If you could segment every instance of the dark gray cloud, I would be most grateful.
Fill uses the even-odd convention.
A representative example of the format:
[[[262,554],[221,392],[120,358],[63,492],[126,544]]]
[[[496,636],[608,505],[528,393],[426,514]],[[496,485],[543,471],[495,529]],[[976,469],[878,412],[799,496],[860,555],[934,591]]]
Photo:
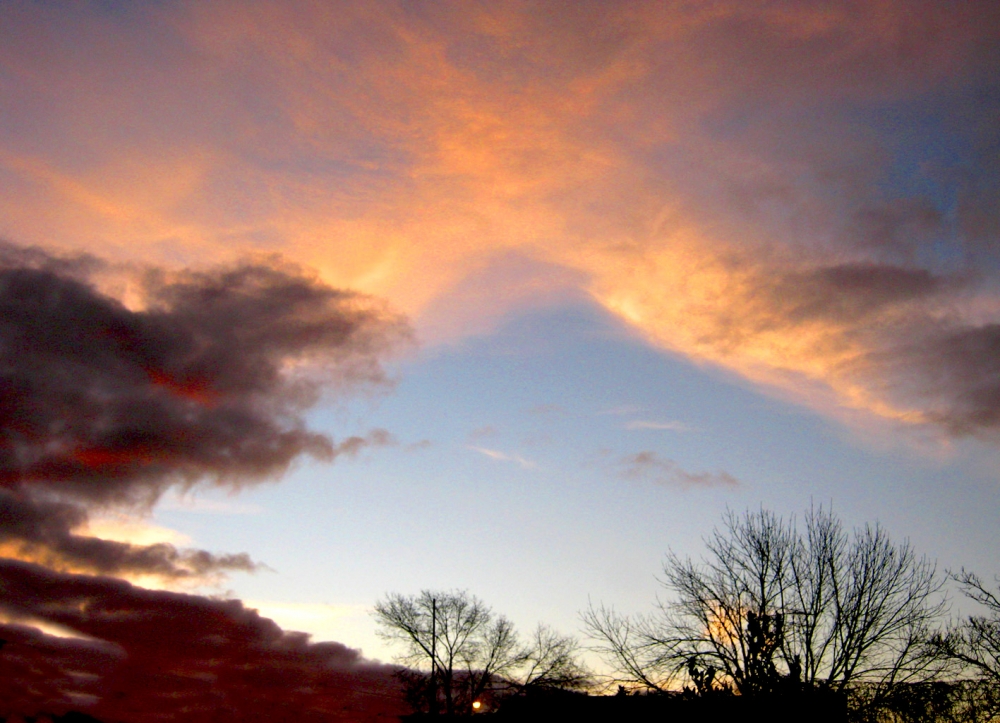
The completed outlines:
[[[73,534],[86,520],[88,507],[112,504],[152,504],[171,483],[191,484],[203,480],[233,485],[278,476],[300,455],[327,460],[395,442],[385,430],[337,441],[307,428],[302,414],[319,398],[322,385],[337,387],[385,382],[379,358],[408,333],[404,321],[370,298],[329,287],[301,269],[273,260],[202,271],[146,270],[132,277],[145,305],[137,311],[98,291],[88,279],[106,266],[92,257],[60,258],[39,250],[0,244],[0,486],[11,515],[0,523],[0,536],[82,568],[105,573],[146,572],[178,576],[218,569],[251,569],[254,564],[244,555],[217,556],[198,551],[179,551],[168,545],[140,548]]]
[[[923,421],[936,425],[951,435],[993,437],[1000,426],[1000,325],[992,323],[973,324],[957,312],[963,299],[971,299],[983,289],[975,274],[962,272],[948,276],[935,274],[925,269],[879,263],[857,263],[827,266],[778,278],[766,293],[774,307],[782,309],[781,320],[799,322],[814,320],[842,325],[851,337],[862,341],[863,351],[843,371],[870,388],[878,389],[885,399],[903,409],[912,409]]]
[[[855,264],[821,267],[810,272],[783,277],[771,290],[777,306],[784,308],[783,318],[798,321],[816,320],[842,324],[854,338],[863,340],[864,353],[858,355],[844,372],[871,388],[878,389],[885,399],[903,409],[913,409],[919,418],[957,436],[972,435],[992,438],[1000,427],[1000,325],[993,323],[974,324],[957,312],[964,297],[969,300],[982,288],[973,274],[936,275],[924,269],[882,264]]]
[[[0,269],[0,485],[39,484],[75,497],[101,501],[140,495],[176,480],[258,478],[280,474],[301,453],[330,460],[338,450],[331,439],[307,429],[300,415],[317,399],[318,383],[289,369],[301,361],[322,364],[330,381],[381,381],[377,357],[402,330],[401,322],[364,297],[326,287],[315,279],[278,266],[246,265],[217,271],[172,275],[150,273],[142,280],[150,306],[135,312],[81,281],[51,270],[16,266]]]
[[[906,198],[880,203],[872,201],[855,211],[848,236],[858,248],[872,252],[876,255],[904,262],[915,262],[920,248],[933,240],[934,234],[942,232],[943,213],[927,198]]]
[[[865,262],[829,265],[787,275],[780,279],[771,290],[774,305],[782,311],[783,318],[795,322],[816,319],[845,322],[858,322],[892,307],[923,300],[937,293],[947,286],[956,286],[955,280],[946,284],[945,280],[924,269],[887,264]]]
[[[913,337],[892,350],[886,362],[900,394],[913,397],[921,401],[928,421],[943,427],[952,434],[994,437],[1000,426],[1000,324],[969,325],[938,323],[928,320],[926,329],[914,331]]]

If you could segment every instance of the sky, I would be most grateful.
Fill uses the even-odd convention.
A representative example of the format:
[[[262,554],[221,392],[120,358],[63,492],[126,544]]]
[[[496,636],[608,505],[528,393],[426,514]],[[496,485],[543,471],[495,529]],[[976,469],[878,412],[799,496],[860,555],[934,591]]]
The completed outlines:
[[[16,714],[79,708],[122,721],[269,711],[294,678],[303,720],[391,716],[393,649],[376,636],[370,606],[389,592],[468,589],[528,631],[539,622],[580,635],[579,613],[593,600],[630,613],[651,609],[666,553],[696,556],[726,510],[768,508],[787,516],[830,505],[849,527],[877,521],[944,569],[996,575],[1000,495],[1000,8],[985,2],[413,2],[6,0],[0,4],[0,563],[4,685]],[[267,686],[236,672],[268,663]]]

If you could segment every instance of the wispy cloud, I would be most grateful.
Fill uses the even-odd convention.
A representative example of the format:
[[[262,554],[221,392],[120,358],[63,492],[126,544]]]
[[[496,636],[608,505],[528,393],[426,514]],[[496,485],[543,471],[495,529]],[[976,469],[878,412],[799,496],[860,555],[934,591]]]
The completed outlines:
[[[642,407],[635,405],[621,405],[618,406],[602,410],[596,413],[599,415],[625,416],[637,414],[644,411]]]
[[[469,448],[494,460],[506,462],[513,462],[526,469],[535,469],[539,466],[534,462],[516,454],[510,454],[499,451],[478,446],[469,445]]]
[[[159,509],[213,515],[257,515],[263,512],[263,508],[257,504],[242,502],[235,499],[223,499],[191,493],[181,494],[170,492],[162,498],[157,505]]]
[[[660,430],[680,432],[688,432],[697,431],[694,427],[679,421],[672,420],[666,421],[634,420],[626,423],[626,429],[631,430]]]
[[[370,431],[365,436],[350,436],[339,442],[334,448],[335,456],[344,455],[351,457],[357,457],[365,448],[392,447],[399,445],[398,439],[385,429],[377,428]]]
[[[528,408],[527,413],[532,415],[545,416],[558,414],[562,414],[566,411],[562,406],[555,404],[539,404]]]
[[[497,432],[496,428],[492,425],[485,425],[476,428],[471,431],[468,436],[469,440],[474,441],[495,436]]]
[[[698,487],[736,487],[740,482],[732,475],[725,471],[709,472],[692,472],[684,469],[673,460],[659,456],[656,452],[647,450],[622,457],[619,461],[619,474],[622,478],[630,480],[642,480],[669,487],[693,488]]]

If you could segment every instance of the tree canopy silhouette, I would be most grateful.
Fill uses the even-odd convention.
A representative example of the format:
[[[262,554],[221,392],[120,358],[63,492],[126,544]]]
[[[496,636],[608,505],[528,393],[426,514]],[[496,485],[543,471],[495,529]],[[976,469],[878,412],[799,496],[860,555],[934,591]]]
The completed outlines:
[[[576,659],[577,641],[540,624],[526,643],[522,643],[510,619],[495,613],[481,600],[465,591],[423,591],[416,595],[390,594],[376,603],[374,614],[381,638],[402,644],[405,652],[397,658],[411,669],[401,673],[409,701],[415,710],[436,713],[442,709],[449,715],[472,712],[472,704],[486,693],[514,693],[543,688],[580,689],[588,684],[588,675]]]
[[[932,637],[932,645],[940,655],[954,664],[960,673],[971,673],[975,686],[966,685],[977,693],[974,708],[984,720],[1000,715],[1000,590],[990,588],[978,575],[963,568],[950,576],[958,585],[963,595],[979,607],[979,614],[970,615],[948,630]]]
[[[721,526],[706,539],[707,554],[699,563],[670,553],[665,560],[661,582],[668,594],[650,615],[627,617],[604,605],[591,606],[582,617],[599,650],[624,680],[646,688],[664,690],[684,682],[703,693],[726,690],[745,695],[769,694],[791,687],[842,690],[859,681],[880,690],[902,682],[929,678],[938,660],[925,644],[943,610],[942,579],[928,560],[918,557],[908,542],[894,543],[879,525],[867,525],[849,533],[833,513],[822,508],[808,510],[800,526],[767,510],[726,515]]]

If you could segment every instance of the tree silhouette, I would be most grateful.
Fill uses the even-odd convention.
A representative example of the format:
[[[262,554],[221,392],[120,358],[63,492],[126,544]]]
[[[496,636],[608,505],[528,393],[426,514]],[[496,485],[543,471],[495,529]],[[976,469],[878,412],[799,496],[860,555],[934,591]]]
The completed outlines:
[[[845,691],[851,684],[863,681],[881,691],[903,681],[923,680],[934,672],[936,660],[925,644],[932,627],[943,611],[942,582],[931,563],[917,556],[908,543],[894,544],[879,525],[867,525],[848,534],[834,514],[821,508],[807,511],[801,528],[767,510],[726,515],[722,524],[705,541],[708,555],[698,563],[670,554],[665,561],[661,582],[669,594],[651,615],[626,617],[604,606],[591,606],[582,616],[589,632],[622,681],[661,691],[685,683],[704,691],[730,688],[741,695],[762,695],[800,687]]]
[[[984,721],[1000,714],[1000,590],[991,590],[981,578],[963,568],[957,573],[951,575],[966,598],[979,605],[983,613],[976,615],[970,615],[958,625],[932,639],[932,644],[939,654],[956,664],[959,672],[971,671],[979,684],[976,688],[978,707],[982,712]]]
[[[510,620],[495,613],[481,600],[465,591],[424,591],[414,596],[392,593],[376,603],[374,612],[379,634],[384,639],[402,644],[405,652],[397,658],[411,668],[401,673],[408,701],[414,709],[436,714],[443,707],[446,714],[470,713],[474,702],[487,693],[522,693],[530,690],[550,688],[583,688],[590,682],[587,673],[576,661],[577,645],[575,640],[540,624],[527,644],[522,644]]]

